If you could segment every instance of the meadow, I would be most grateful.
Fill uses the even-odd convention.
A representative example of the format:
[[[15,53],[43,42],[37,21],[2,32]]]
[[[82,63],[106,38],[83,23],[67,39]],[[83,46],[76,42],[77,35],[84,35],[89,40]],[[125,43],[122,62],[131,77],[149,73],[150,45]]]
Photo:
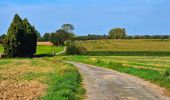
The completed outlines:
[[[28,58],[14,58],[6,59],[8,58],[0,59],[0,97],[3,99],[31,99],[58,100],[78,100],[83,98],[83,93],[84,95],[85,91],[81,86],[81,77],[76,67],[70,64],[67,64],[60,60],[58,56],[54,56],[52,57],[48,57]],[[37,55],[46,54],[52,54],[52,52],[59,52],[63,50],[63,47],[47,46],[38,46],[37,51]]]
[[[76,45],[80,47],[83,47],[87,50],[81,54],[89,55],[98,56],[96,55],[103,56],[113,55],[120,56],[132,56],[130,55],[137,56],[169,56],[170,54],[170,42],[169,40],[151,39],[141,39],[123,40],[116,40],[109,39],[105,40],[98,40],[80,41],[76,41]]]

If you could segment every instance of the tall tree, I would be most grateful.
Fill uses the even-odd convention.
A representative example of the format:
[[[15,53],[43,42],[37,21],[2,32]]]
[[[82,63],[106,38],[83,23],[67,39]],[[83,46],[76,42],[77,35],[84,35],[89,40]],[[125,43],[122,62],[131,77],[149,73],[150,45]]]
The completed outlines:
[[[64,26],[63,24],[61,28],[68,33],[72,33],[73,30],[75,30],[74,26],[71,24],[64,24]]]
[[[50,41],[50,33],[45,33],[42,38],[43,41]]]
[[[68,40],[70,40],[70,34],[65,31],[61,29],[60,29],[55,32],[56,33],[51,34],[51,42],[55,45],[64,45],[64,42]]]
[[[37,32],[34,27],[34,26],[31,25],[27,19],[24,19],[23,22],[25,35],[24,46],[24,53],[25,51],[24,55],[27,56],[31,56],[35,53],[36,53],[37,39]]]
[[[110,30],[109,34],[109,38],[116,39],[125,39],[126,37],[126,32],[125,28],[115,28],[111,30]]]
[[[27,19],[22,20],[17,13],[14,17],[13,21],[10,26],[8,30],[7,35],[4,40],[4,45],[3,43],[4,49],[4,54],[8,57],[15,57],[32,56],[36,51],[37,41],[37,37],[35,28],[29,23]]]
[[[7,57],[11,57],[22,56],[23,48],[22,49],[23,44],[24,30],[22,19],[20,18],[18,14],[17,13],[14,17],[13,21],[10,26],[8,30],[7,35],[4,41],[4,52]]]

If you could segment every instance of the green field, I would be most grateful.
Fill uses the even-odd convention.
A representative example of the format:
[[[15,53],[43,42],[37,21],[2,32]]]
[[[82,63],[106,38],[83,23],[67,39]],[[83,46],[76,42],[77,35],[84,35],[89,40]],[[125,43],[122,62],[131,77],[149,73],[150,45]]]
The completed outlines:
[[[68,60],[80,62],[94,65],[108,68],[122,72],[134,75],[142,78],[148,81],[150,81],[166,88],[170,89],[170,57],[166,57],[142,56],[143,57],[139,56],[68,56],[63,58],[64,60]]]
[[[118,55],[125,56],[133,55],[140,56],[170,56],[170,41],[168,40],[163,40],[141,39],[123,40],[114,40],[108,39],[106,40],[98,40],[80,41],[76,41],[76,45],[80,47],[84,47],[86,50],[86,52],[81,54],[91,55],[95,55],[94,56],[98,55],[101,56],[101,55],[106,56],[111,55],[115,55],[120,56]]]
[[[44,54],[52,54],[53,52],[57,52],[56,53],[61,51],[65,48],[61,46],[60,47],[54,46],[47,46],[43,45],[39,45],[38,44],[36,53],[37,55]],[[3,48],[1,44],[0,46],[0,53],[4,52],[3,51]]]
[[[76,67],[72,65],[64,63],[64,62],[60,60],[58,56],[54,57],[29,58],[20,58],[0,59],[0,84],[1,89],[0,93],[0,97],[2,97],[2,99],[8,99],[12,98],[13,99],[23,99],[27,98],[32,99],[56,100],[77,100],[82,99],[83,95],[85,91],[81,86],[81,77]],[[63,47],[47,46],[38,46],[37,53],[38,54],[50,54],[54,51],[59,52],[63,50]]]
[[[3,51],[3,47],[0,43],[0,53],[4,52]]]

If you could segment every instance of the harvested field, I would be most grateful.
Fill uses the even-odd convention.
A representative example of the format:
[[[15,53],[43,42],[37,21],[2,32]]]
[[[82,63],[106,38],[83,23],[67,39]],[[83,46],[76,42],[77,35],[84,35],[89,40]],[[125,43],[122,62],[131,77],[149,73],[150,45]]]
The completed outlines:
[[[37,42],[37,45],[41,45],[50,46],[54,45],[50,42]]]
[[[22,100],[26,99],[33,100],[37,100],[39,97],[43,96],[47,87],[46,85],[35,81],[27,82],[18,82],[20,83],[9,81],[0,81],[0,99],[7,100]]]

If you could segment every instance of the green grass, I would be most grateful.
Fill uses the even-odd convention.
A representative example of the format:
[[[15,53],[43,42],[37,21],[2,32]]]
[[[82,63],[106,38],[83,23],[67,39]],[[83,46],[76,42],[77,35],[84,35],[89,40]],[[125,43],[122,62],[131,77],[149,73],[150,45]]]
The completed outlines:
[[[4,52],[3,51],[3,47],[0,43],[0,53]]]
[[[136,56],[68,56],[63,58],[63,59],[68,60],[80,62],[94,65],[102,67],[104,67],[122,72],[134,75],[157,84],[163,87],[170,89],[170,69],[169,71],[170,65],[170,57],[150,57],[142,56],[144,57]]]
[[[54,51],[56,53],[61,51],[65,48],[61,46],[60,47],[54,46],[39,46],[41,45],[37,46],[37,50],[36,54],[52,54]]]
[[[65,48],[61,46],[60,47],[56,46],[47,46],[39,45],[38,44],[36,53],[37,55],[44,54],[52,54],[53,52],[57,52],[56,53],[61,51]],[[3,51],[3,47],[4,46],[0,45],[0,53],[4,52]]]
[[[13,81],[15,85],[26,81],[27,82],[32,83],[30,82],[34,81],[38,82],[47,86],[47,88],[44,96],[38,98],[46,100],[78,100],[82,99],[85,92],[85,89],[82,88],[81,83],[82,80],[80,75],[76,67],[70,64],[65,63],[59,59],[61,57],[57,56],[58,57],[52,57],[32,58],[12,58],[8,59],[4,58],[5,59],[0,59],[0,82],[3,81]],[[51,54],[54,50],[56,53],[62,51],[64,47],[46,46],[38,46],[37,50],[37,54]],[[6,87],[1,87],[4,88]]]
[[[86,48],[87,52],[82,54],[96,56],[107,56],[111,55],[122,56],[131,56],[129,55],[136,56],[170,56],[170,41],[166,40],[158,40],[146,39],[142,39],[124,40],[116,40],[108,39],[106,40],[98,40],[80,41],[76,41],[76,45],[82,47]]]

